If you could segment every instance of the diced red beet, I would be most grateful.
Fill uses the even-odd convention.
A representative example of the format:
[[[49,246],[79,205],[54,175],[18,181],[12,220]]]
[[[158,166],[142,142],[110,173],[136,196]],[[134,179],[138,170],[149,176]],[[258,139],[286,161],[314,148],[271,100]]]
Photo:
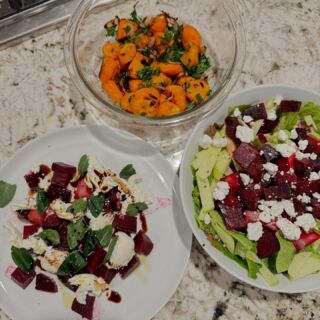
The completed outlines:
[[[280,250],[280,245],[274,231],[270,230],[272,229],[265,228],[262,237],[258,240],[257,245],[257,254],[259,258],[263,258],[268,257],[277,252]]]
[[[260,213],[256,211],[254,211],[246,210],[244,213],[245,219],[247,223],[251,223],[259,221],[259,217]]]
[[[148,256],[151,252],[153,248],[153,244],[151,240],[144,232],[140,231],[137,234],[134,239],[135,245],[135,252],[139,254],[144,254],[142,255]]]
[[[78,288],[79,287],[75,285],[71,285],[69,281],[69,279],[73,276],[58,276],[59,280],[69,289],[75,293]]]
[[[300,239],[292,241],[296,249],[299,250],[303,249],[311,244],[316,241],[320,239],[320,235],[318,233],[314,232],[309,232],[311,233],[302,233],[300,237]]]
[[[86,303],[84,304],[79,303],[76,298],[73,301],[71,309],[75,312],[79,314],[84,318],[91,320],[93,319],[93,313],[95,298],[94,296],[87,295],[86,299]]]
[[[310,194],[317,192],[319,193],[320,191],[320,180],[313,180],[315,181],[311,181],[310,184]]]
[[[278,119],[274,120],[270,120],[266,119],[265,121],[264,119],[264,123],[260,128],[258,132],[258,134],[266,134],[271,132],[275,129],[279,122],[279,120]]]
[[[31,171],[29,171],[24,177],[29,187],[32,191],[36,191],[38,190],[38,186],[40,181],[40,178],[39,173],[35,173]]]
[[[294,173],[286,172],[278,171],[276,175],[275,180],[276,184],[283,183],[287,183],[296,184],[298,182],[298,178]]]
[[[137,223],[137,218],[134,216],[125,215],[121,214],[118,214],[114,216],[113,225],[114,226],[116,230],[121,231],[128,233],[136,233]]]
[[[312,136],[309,136],[307,137],[308,143],[307,147],[305,151],[307,153],[313,153],[320,154],[320,141],[319,141],[313,137]]]
[[[288,100],[282,100],[280,104],[279,108],[281,112],[299,112],[301,104],[301,102],[300,101]]]
[[[125,279],[140,265],[140,261],[138,257],[135,255],[130,261],[127,266],[121,269],[120,269],[119,273],[121,278],[124,279]]]
[[[263,156],[267,162],[273,161],[273,160],[277,159],[280,155],[278,151],[277,151],[271,146],[267,144],[266,144],[262,147],[261,151],[263,152]]]
[[[307,138],[307,129],[305,128],[298,128],[294,129],[296,130],[298,137],[296,140],[306,140]]]
[[[53,211],[49,210],[47,210],[45,214],[43,223],[43,227],[52,228],[57,228],[62,222],[62,221]]]
[[[87,271],[91,273],[94,273],[100,265],[104,259],[106,255],[106,251],[99,245],[97,245],[94,250],[92,254],[89,256],[88,261],[87,267]]]
[[[231,189],[235,190],[239,190],[241,187],[240,181],[240,177],[239,173],[233,173],[229,175],[222,178],[221,181],[227,182],[229,185]]]
[[[243,115],[247,116],[251,116],[254,120],[263,119],[267,119],[267,114],[266,109],[264,103],[260,103],[252,106],[243,111]]]
[[[244,215],[243,215],[241,207],[233,207],[220,203],[218,205],[224,218],[226,225],[228,229],[243,230],[245,230],[247,225]]]
[[[236,162],[244,169],[248,169],[252,163],[254,161],[255,161],[260,158],[258,150],[256,149],[251,145],[247,143],[242,142],[238,148],[234,151],[233,156]]]
[[[251,184],[241,190],[240,191],[240,197],[242,202],[246,207],[247,209],[252,210],[256,210],[258,206],[258,202],[261,198],[263,190],[261,186],[259,189],[255,189],[253,184]]]
[[[106,283],[110,284],[118,272],[117,270],[113,269],[111,269],[105,266],[106,265],[102,265],[95,271],[95,275],[99,277],[103,278]]]
[[[25,239],[29,238],[29,236],[35,233],[39,230],[40,227],[36,225],[25,225],[23,229],[23,239]]]
[[[47,292],[51,293],[55,293],[58,292],[58,288],[55,282],[52,278],[45,275],[41,273],[38,273],[36,277],[36,284],[35,289],[38,290]]]
[[[54,174],[51,183],[54,185],[59,186],[65,188],[66,188],[69,183],[71,179],[71,177],[68,173],[60,172],[54,172]]]
[[[280,158],[278,162],[277,163],[278,167],[278,171],[280,172],[282,171],[286,172],[290,170],[290,168],[289,159],[287,158]]]
[[[65,249],[69,250],[69,247],[67,239],[67,230],[68,222],[64,221],[59,227],[58,232],[59,232],[60,240],[59,248],[61,249]]]
[[[27,217],[29,221],[35,225],[40,226],[42,226],[44,218],[44,216],[39,213],[37,209],[33,209],[32,211],[31,209]]]
[[[28,215],[31,210],[16,210],[17,215],[19,219],[27,220],[28,219]]]
[[[265,198],[268,200],[283,199],[288,199],[290,198],[292,194],[291,189],[289,184],[285,183],[280,183],[277,185],[266,187],[263,189],[265,196]]]
[[[307,195],[311,194],[310,183],[308,180],[300,179],[298,179],[298,182],[296,184],[295,195],[300,195],[304,193]]]
[[[312,213],[314,217],[315,218],[320,219],[320,204],[317,200],[313,199],[315,200],[312,200]]]
[[[17,267],[11,275],[11,279],[22,288],[25,289],[31,283],[34,278],[36,274],[34,271],[29,272],[31,273],[26,273],[19,268]]]
[[[103,210],[103,212],[107,213],[112,212],[118,212],[120,211],[122,207],[121,194],[116,186],[106,193],[105,198],[105,204]]]
[[[76,172],[76,167],[71,165],[60,162],[54,162],[52,165],[52,170],[55,172],[60,172],[65,173],[72,177]]]
[[[238,198],[238,196],[236,190],[230,189],[229,193],[228,194],[223,201],[223,204],[233,207],[241,207],[242,205]]]
[[[295,198],[294,200],[293,198],[293,202],[295,210],[297,213],[302,214],[306,212],[307,212],[306,206],[307,205],[303,203]]]
[[[262,164],[260,158],[257,158],[256,160],[251,163],[249,167],[244,170],[251,176],[249,177],[251,177],[257,182],[261,181],[262,174],[263,170]]]
[[[263,144],[267,143],[267,138],[265,134],[261,133],[256,136],[258,136],[258,140]]]
[[[309,159],[305,159],[299,160],[296,158],[294,160],[294,169],[297,175],[301,177],[308,177],[313,168],[313,161]]]
[[[49,196],[50,201],[52,201],[59,198],[60,199],[64,202],[67,203],[69,203],[71,199],[71,191],[65,188],[61,187],[51,184],[48,189],[47,192],[48,198]]]
[[[235,117],[228,117],[225,119],[226,127],[226,134],[236,145],[240,144],[240,140],[236,137],[236,129],[239,124],[240,124],[237,118]]]

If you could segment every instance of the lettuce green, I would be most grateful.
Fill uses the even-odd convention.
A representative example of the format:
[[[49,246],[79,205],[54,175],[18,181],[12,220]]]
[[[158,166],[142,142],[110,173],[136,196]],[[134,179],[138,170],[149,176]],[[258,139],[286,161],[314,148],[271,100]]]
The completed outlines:
[[[289,112],[285,113],[282,113],[279,120],[279,123],[276,128],[275,131],[283,130],[287,130],[290,131],[295,127],[297,123],[300,119],[300,116],[298,112]]]
[[[302,104],[300,110],[299,114],[301,118],[304,118],[306,116],[311,116],[317,127],[318,128],[320,128],[320,104],[317,104],[313,102],[307,102]]]

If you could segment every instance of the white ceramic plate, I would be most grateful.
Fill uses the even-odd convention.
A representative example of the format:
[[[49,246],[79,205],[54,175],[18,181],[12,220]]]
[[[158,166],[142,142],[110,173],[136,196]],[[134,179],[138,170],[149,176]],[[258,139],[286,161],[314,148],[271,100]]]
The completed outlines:
[[[263,101],[267,101],[277,96],[281,96],[287,99],[305,101],[313,101],[320,104],[320,96],[318,93],[295,87],[285,86],[275,86],[268,85],[256,87],[239,92],[228,99],[219,110],[197,125],[188,140],[182,160],[180,171],[180,196],[185,214],[191,228],[195,236],[208,254],[214,260],[223,268],[234,276],[243,281],[256,287],[276,292],[297,293],[315,290],[320,288],[320,274],[311,275],[295,281],[289,281],[284,275],[277,276],[279,280],[279,284],[274,287],[270,287],[260,278],[253,280],[247,276],[247,271],[242,268],[236,263],[222,254],[210,244],[202,230],[197,227],[194,217],[194,209],[192,197],[193,182],[193,178],[191,170],[191,163],[194,155],[197,150],[199,141],[207,127],[211,124],[216,123],[222,124],[230,106],[245,104],[253,104]]]
[[[136,170],[143,179],[143,188],[153,197],[154,201],[147,219],[149,229],[148,234],[154,243],[154,248],[146,262],[140,266],[137,273],[131,275],[125,280],[116,278],[112,287],[122,295],[122,301],[119,305],[109,302],[104,295],[96,300],[95,315],[94,319],[131,320],[138,320],[149,319],[159,311],[169,299],[176,289],[184,273],[189,257],[191,246],[192,234],[180,209],[174,186],[176,174],[165,159],[149,145],[135,136],[103,126],[82,127],[71,128],[59,130],[44,136],[30,143],[15,155],[0,171],[0,179],[8,182],[17,184],[17,192],[13,201],[22,200],[25,196],[28,189],[23,177],[29,169],[41,163],[50,164],[55,161],[61,161],[76,165],[83,154],[93,155],[105,166],[119,173],[122,168],[129,163],[133,163]],[[63,296],[61,288],[57,294],[45,293],[34,289],[34,280],[25,291],[5,275],[8,265],[13,265],[10,253],[11,246],[8,237],[8,232],[3,225],[8,216],[13,214],[8,206],[0,211],[0,306],[15,320],[67,320],[81,319],[81,317],[63,305]]]

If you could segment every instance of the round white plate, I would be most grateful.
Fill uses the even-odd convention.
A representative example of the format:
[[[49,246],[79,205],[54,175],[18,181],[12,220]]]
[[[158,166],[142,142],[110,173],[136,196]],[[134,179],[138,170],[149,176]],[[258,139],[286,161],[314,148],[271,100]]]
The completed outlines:
[[[278,85],[266,85],[256,87],[242,91],[230,97],[219,110],[198,124],[190,136],[185,149],[180,169],[180,196],[185,214],[189,224],[195,236],[204,249],[209,255],[213,259],[223,268],[237,278],[253,286],[264,289],[277,292],[296,293],[305,292],[315,290],[320,288],[320,274],[311,275],[294,281],[289,281],[286,277],[281,275],[277,276],[279,280],[279,284],[274,287],[269,287],[259,276],[257,280],[249,278],[245,269],[241,268],[238,264],[221,253],[210,244],[202,230],[197,227],[194,217],[194,208],[192,196],[193,182],[193,176],[191,170],[191,162],[198,147],[198,143],[204,132],[209,125],[216,123],[220,124],[224,122],[229,106],[245,104],[254,104],[263,101],[267,101],[277,96],[281,96],[288,100],[312,101],[320,104],[320,96],[318,93],[295,87]]]
[[[94,319],[131,320],[138,320],[149,319],[163,307],[175,291],[184,273],[190,254],[192,234],[180,209],[174,185],[176,180],[176,175],[170,165],[158,152],[145,142],[133,135],[103,126],[82,126],[73,128],[62,129],[46,135],[30,143],[17,153],[0,171],[0,179],[8,182],[17,184],[17,192],[13,201],[22,200],[26,195],[28,189],[23,177],[29,169],[41,163],[51,164],[56,161],[62,161],[76,166],[82,154],[89,154],[94,156],[106,167],[118,173],[127,163],[132,163],[143,180],[142,187],[154,200],[150,213],[147,217],[148,227],[148,234],[154,244],[154,248],[147,261],[140,266],[137,272],[129,276],[126,280],[122,280],[117,277],[112,283],[115,290],[121,294],[122,302],[117,304],[108,301],[104,295],[96,299]],[[9,216],[14,214],[9,207],[0,210],[0,306],[11,317],[15,320],[69,320],[82,319],[79,315],[63,305],[63,291],[60,285],[58,294],[52,294],[34,290],[34,280],[25,291],[17,285],[5,274],[8,266],[13,264],[10,253],[11,245],[9,239],[8,232],[4,227],[4,223]]]

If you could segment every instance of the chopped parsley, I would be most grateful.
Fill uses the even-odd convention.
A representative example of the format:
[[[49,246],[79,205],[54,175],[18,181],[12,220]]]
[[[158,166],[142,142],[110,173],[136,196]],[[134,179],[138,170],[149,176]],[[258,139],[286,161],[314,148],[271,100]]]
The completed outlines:
[[[133,21],[139,25],[139,27],[142,23],[142,20],[138,17],[136,9],[137,4],[135,4],[133,8],[133,10],[130,15]]]
[[[200,53],[199,64],[191,68],[187,67],[189,66],[184,65],[184,67],[189,76],[193,77],[197,79],[200,79],[205,72],[211,67],[211,63],[209,58],[205,55]]]
[[[159,75],[160,73],[160,69],[158,68],[154,69],[148,66],[145,66],[142,70],[138,71],[137,74],[138,78],[144,81],[150,81],[152,77],[152,76]]]
[[[116,35],[116,28],[114,27],[105,27],[106,33],[107,36],[111,36],[112,37]]]

